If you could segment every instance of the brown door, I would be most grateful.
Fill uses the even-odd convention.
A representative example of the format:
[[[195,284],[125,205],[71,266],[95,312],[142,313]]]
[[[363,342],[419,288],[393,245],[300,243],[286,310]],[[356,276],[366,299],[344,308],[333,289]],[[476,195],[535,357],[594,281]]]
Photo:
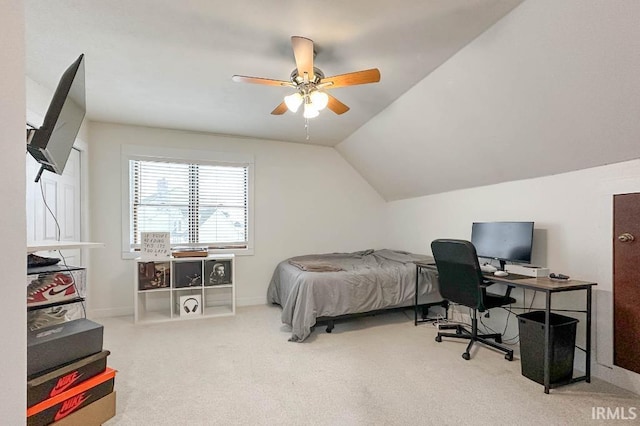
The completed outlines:
[[[614,364],[625,369],[640,373],[640,193],[614,195],[614,240],[613,244],[614,264],[613,268],[614,274],[613,296],[614,300]]]

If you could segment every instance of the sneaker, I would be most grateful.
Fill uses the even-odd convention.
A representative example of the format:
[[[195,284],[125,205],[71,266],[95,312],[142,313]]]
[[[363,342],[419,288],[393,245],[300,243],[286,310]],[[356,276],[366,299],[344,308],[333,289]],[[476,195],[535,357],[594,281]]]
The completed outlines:
[[[29,329],[33,331],[43,327],[55,325],[70,320],[67,315],[67,310],[60,306],[49,309],[45,309],[29,312],[28,313],[27,324]]]
[[[55,258],[43,257],[33,254],[28,254],[27,259],[27,267],[30,268],[35,267],[39,267],[55,265],[60,262],[60,258]]]
[[[48,273],[46,274],[40,274],[38,278],[32,281],[27,287],[27,307],[41,305],[71,299],[78,296],[76,290],[72,277],[68,274],[64,273]]]

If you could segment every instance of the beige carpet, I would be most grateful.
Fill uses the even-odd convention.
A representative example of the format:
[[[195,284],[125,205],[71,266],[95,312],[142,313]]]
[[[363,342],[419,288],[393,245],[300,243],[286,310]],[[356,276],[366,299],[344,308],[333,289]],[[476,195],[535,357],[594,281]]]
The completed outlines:
[[[542,386],[522,376],[518,359],[508,363],[502,355],[484,347],[474,350],[470,362],[460,358],[466,344],[452,341],[434,342],[435,328],[429,323],[414,327],[410,311],[393,313],[338,323],[331,335],[318,328],[305,343],[288,343],[289,331],[280,321],[280,308],[271,306],[239,308],[237,316],[136,326],[131,317],[105,318],[97,320],[105,326],[105,348],[110,350],[109,365],[116,369],[117,415],[106,425],[475,425],[568,425],[603,424],[608,422],[592,420],[593,413],[600,407],[621,413],[637,412],[637,420],[611,420],[610,424],[632,424],[640,421],[640,397],[596,379],[552,390],[550,395],[544,394]]]

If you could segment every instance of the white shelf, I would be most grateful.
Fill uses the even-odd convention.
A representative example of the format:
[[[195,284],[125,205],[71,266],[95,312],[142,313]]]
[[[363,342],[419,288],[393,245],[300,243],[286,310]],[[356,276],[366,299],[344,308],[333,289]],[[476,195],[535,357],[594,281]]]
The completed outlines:
[[[235,254],[211,254],[206,257],[194,257],[155,259],[136,259],[134,275],[135,313],[135,323],[147,323],[235,315]],[[180,299],[189,297],[198,300],[197,309],[186,314],[183,310],[189,309],[189,305],[180,305]],[[213,275],[219,263],[223,264],[226,275]],[[153,284],[161,284],[166,286],[161,288],[152,288]],[[220,281],[224,284],[208,284]],[[197,284],[192,286],[184,285],[191,283]]]
[[[100,248],[105,246],[105,243],[87,242],[63,241],[32,241],[27,243],[27,253],[31,253],[39,251],[66,250],[64,249],[94,248]]]

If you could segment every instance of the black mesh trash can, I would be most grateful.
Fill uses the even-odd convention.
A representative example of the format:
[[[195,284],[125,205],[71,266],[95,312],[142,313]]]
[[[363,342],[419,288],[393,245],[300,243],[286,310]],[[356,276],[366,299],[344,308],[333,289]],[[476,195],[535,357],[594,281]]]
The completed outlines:
[[[545,311],[533,311],[518,315],[521,366],[523,376],[544,385],[544,341]],[[551,349],[550,368],[550,383],[552,384],[566,381],[572,378],[573,370],[575,341],[576,335],[577,319],[557,314],[550,313],[550,345]]]

